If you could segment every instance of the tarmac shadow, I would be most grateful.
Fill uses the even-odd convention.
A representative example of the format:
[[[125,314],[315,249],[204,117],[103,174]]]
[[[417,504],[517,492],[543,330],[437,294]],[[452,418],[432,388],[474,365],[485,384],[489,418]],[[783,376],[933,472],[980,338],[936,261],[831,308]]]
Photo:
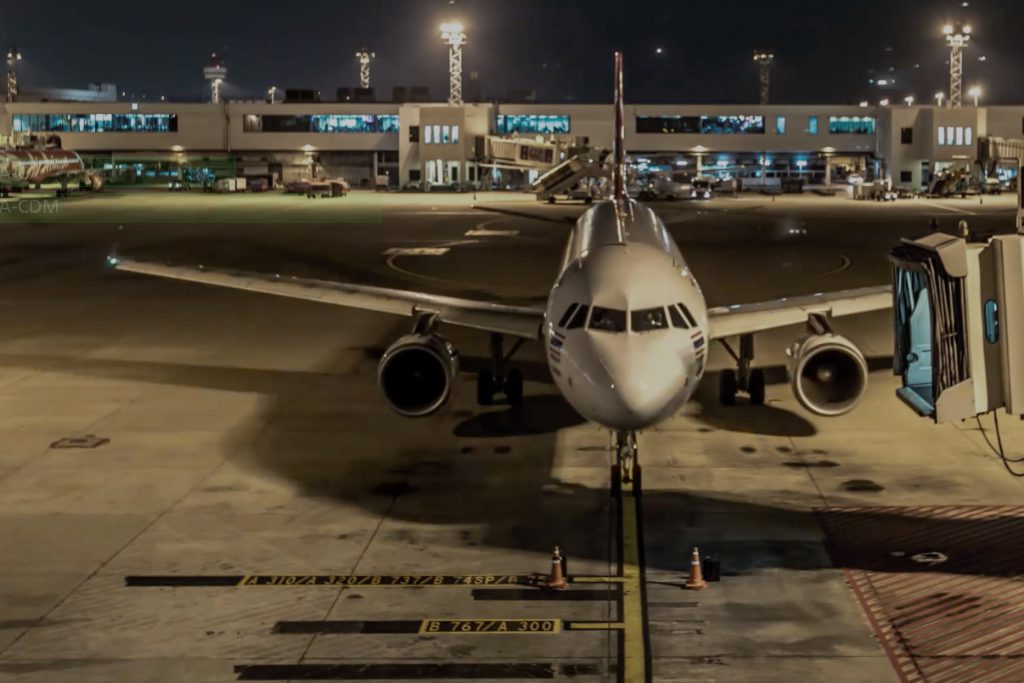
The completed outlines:
[[[453,431],[454,436],[461,438],[498,438],[516,436],[550,434],[582,424],[586,421],[559,395],[555,394],[525,396],[523,406],[510,406],[500,411],[480,412],[458,424]]]

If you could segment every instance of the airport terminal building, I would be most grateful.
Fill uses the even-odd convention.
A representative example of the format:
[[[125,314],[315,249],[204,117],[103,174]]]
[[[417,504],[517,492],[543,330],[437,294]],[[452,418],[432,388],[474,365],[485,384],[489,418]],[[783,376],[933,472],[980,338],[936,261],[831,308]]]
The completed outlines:
[[[34,134],[59,136],[64,148],[78,151],[91,166],[103,169],[114,183],[161,182],[184,166],[209,168],[219,176],[262,177],[278,184],[320,173],[328,177],[345,177],[353,186],[370,186],[384,176],[390,186],[518,187],[583,147],[609,148],[611,144],[613,115],[612,105],[469,103],[457,106],[431,103],[359,103],[232,101],[225,103],[170,103],[22,101],[0,105],[0,135]],[[741,178],[749,186],[795,176],[812,185],[842,182],[853,172],[867,179],[890,178],[894,185],[916,190],[926,188],[932,176],[954,165],[974,163],[979,137],[1024,138],[1024,106],[941,108],[934,106],[877,107],[846,105],[676,105],[636,104],[626,107],[627,147],[634,161],[643,166]]]

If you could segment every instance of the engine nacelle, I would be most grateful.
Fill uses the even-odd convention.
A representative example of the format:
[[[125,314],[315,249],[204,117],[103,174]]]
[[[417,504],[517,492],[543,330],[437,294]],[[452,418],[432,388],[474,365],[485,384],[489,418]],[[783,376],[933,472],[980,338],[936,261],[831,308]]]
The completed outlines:
[[[834,334],[822,334],[805,336],[788,351],[790,358],[787,369],[793,392],[801,405],[813,414],[824,416],[840,416],[853,410],[863,397],[867,389],[868,375],[867,364],[861,351],[848,339]]]
[[[425,335],[413,334],[402,338],[387,350],[379,363],[378,384],[390,406],[401,415],[408,417],[425,417],[434,414],[447,403],[451,395],[458,369],[458,354],[448,341],[436,334]]]

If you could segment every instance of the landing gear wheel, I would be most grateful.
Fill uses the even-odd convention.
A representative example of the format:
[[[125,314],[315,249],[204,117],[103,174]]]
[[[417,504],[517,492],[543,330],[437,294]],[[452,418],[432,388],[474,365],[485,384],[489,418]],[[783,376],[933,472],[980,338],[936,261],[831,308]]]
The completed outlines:
[[[505,382],[504,390],[509,406],[521,406],[523,402],[524,392],[523,388],[524,382],[523,376],[521,370],[514,369],[509,372]]]
[[[737,376],[734,370],[729,369],[721,372],[719,380],[719,399],[722,406],[734,406],[736,403],[736,399],[738,388]]]
[[[765,402],[766,383],[764,370],[760,369],[756,369],[751,371],[748,383],[748,392],[751,405],[758,406],[763,406]]]
[[[487,370],[481,370],[478,375],[477,380],[477,403],[481,406],[488,406],[492,404],[495,392],[495,381],[493,375]]]

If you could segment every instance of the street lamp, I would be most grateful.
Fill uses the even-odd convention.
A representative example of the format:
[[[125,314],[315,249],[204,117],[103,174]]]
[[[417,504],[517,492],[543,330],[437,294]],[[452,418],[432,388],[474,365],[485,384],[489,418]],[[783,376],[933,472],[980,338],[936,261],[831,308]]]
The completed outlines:
[[[973,103],[975,108],[977,108],[979,104],[979,99],[983,93],[982,89],[979,85],[975,85],[968,90],[968,95],[973,98]]]
[[[891,101],[887,98],[880,100],[879,105],[882,107],[888,107]]]
[[[910,95],[906,97],[905,96],[904,100],[906,103],[908,107],[909,107],[913,106],[915,99],[914,95]]]
[[[955,108],[960,108],[962,101],[963,51],[969,43],[972,33],[972,27],[968,24],[946,24],[943,29],[950,52],[950,107]]]
[[[943,104],[945,97],[945,92],[938,92],[933,96],[937,101],[938,108],[941,108]]]
[[[463,62],[462,47],[467,43],[467,37],[464,25],[460,22],[446,22],[441,25],[440,29],[443,41],[449,46],[449,70],[450,86],[449,105],[461,105],[463,101],[462,96],[462,82]]]
[[[278,86],[271,86],[268,90],[267,95],[269,104],[276,104],[276,97],[279,90]]]

